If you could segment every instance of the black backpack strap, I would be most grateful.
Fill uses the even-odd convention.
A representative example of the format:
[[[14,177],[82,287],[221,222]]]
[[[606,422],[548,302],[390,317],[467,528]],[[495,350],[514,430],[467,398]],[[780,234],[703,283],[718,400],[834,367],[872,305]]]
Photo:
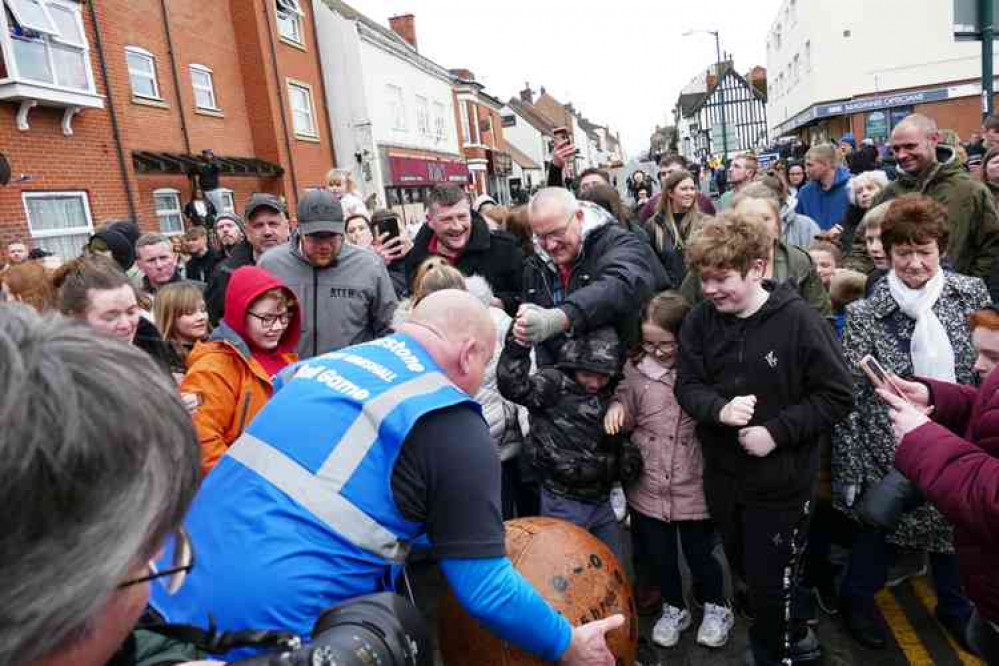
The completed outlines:
[[[213,617],[209,614],[209,626],[207,630],[196,625],[171,624],[165,623],[160,615],[149,608],[135,628],[154,632],[172,639],[193,645],[200,650],[213,654],[222,654],[241,647],[267,647],[285,650],[299,649],[302,644],[300,637],[290,632],[274,630],[246,630],[218,632]]]

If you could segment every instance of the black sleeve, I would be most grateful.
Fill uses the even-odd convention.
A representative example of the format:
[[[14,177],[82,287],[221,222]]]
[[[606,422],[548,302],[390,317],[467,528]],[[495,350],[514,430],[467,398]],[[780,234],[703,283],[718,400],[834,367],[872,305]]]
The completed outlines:
[[[530,350],[514,340],[511,327],[497,365],[497,386],[502,398],[531,409],[544,409],[558,402],[561,384],[559,371],[549,368],[542,369],[531,375],[531,363]]]
[[[496,298],[502,301],[504,309],[509,316],[515,317],[520,304],[523,290],[523,270],[524,260],[523,251],[512,242],[503,244],[502,264],[503,270],[502,276],[494,286]]]
[[[550,187],[565,187],[562,168],[557,166],[553,162],[548,165],[547,184]]]
[[[206,307],[210,321],[213,327],[218,325],[222,318],[224,313],[225,296],[228,283],[231,272],[231,268],[224,262],[218,264],[211,278],[208,282],[205,292]]]
[[[505,556],[505,536],[500,507],[500,462],[485,422],[471,404],[464,403],[428,414],[421,418],[407,436],[392,474],[393,497],[403,516],[412,521],[425,523],[434,554],[439,558],[492,558]]]
[[[719,426],[719,414],[728,401],[722,393],[716,388],[717,380],[709,375],[706,365],[704,343],[705,331],[702,322],[705,309],[712,306],[703,302],[692,310],[685,320],[681,328],[679,349],[677,359],[677,377],[674,392],[680,407],[702,425]]]

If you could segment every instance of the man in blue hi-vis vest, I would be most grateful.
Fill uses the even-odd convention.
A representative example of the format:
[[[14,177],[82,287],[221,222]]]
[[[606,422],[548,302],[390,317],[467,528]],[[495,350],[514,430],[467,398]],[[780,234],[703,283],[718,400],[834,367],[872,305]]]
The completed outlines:
[[[355,597],[393,587],[392,577],[414,540],[426,534],[455,595],[467,610],[498,636],[544,659],[575,665],[613,665],[603,634],[624,623],[620,614],[573,629],[515,570],[505,555],[505,535],[499,506],[501,465],[474,396],[494,352],[495,332],[488,310],[466,292],[449,290],[435,293],[421,301],[398,334],[307,360],[285,371],[268,403],[204,481],[184,523],[196,550],[196,566],[175,596],[156,585],[150,604],[170,623],[208,627],[213,621],[218,630],[281,629],[306,637],[322,611]]]

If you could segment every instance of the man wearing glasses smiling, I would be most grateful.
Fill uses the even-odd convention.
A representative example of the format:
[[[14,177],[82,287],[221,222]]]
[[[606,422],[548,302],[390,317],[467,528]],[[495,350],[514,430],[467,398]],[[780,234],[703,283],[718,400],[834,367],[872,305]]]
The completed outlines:
[[[574,195],[564,188],[551,187],[540,190],[532,199],[528,208],[530,225],[535,237],[536,254],[527,260],[524,271],[524,304],[520,308],[514,326],[514,334],[519,342],[538,345],[538,366],[553,365],[566,334],[580,335],[605,325],[615,326],[622,342],[628,347],[638,341],[640,310],[653,294],[668,287],[653,269],[651,262],[657,260],[640,239],[620,226],[609,213],[592,203],[577,201]]]
[[[197,440],[189,415],[171,381],[142,350],[105,336],[94,336],[89,328],[57,316],[42,317],[23,306],[7,305],[0,322],[0,406],[4,427],[0,432],[0,451],[6,462],[0,500],[6,508],[0,522],[5,541],[0,558],[0,606],[5,614],[0,626],[0,664],[103,666],[115,655],[115,663],[134,663],[134,654],[153,651],[173,665],[197,658],[197,652],[146,631],[133,631],[154,587],[176,593],[194,564],[193,551],[179,527],[197,488]],[[170,540],[163,559],[170,564],[156,568],[151,562]]]

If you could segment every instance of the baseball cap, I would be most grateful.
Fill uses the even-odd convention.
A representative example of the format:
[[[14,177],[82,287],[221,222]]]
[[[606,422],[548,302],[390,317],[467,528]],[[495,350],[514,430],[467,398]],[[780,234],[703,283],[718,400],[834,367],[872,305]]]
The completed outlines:
[[[286,214],[286,210],[284,205],[279,198],[271,194],[265,193],[253,193],[244,208],[244,218],[248,220],[253,217],[256,211],[264,207],[274,210],[276,212]]]
[[[308,190],[298,202],[298,230],[305,235],[322,232],[345,233],[345,221],[342,207],[333,194],[325,189]]]

